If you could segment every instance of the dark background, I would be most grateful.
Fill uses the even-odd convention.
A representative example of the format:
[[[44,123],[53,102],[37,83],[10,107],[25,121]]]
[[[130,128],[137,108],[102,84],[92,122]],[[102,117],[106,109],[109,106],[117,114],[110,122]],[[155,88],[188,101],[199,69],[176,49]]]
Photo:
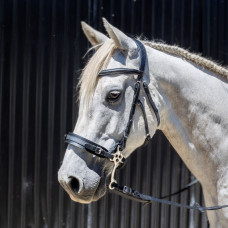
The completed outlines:
[[[0,227],[20,228],[87,227],[168,227],[179,228],[188,227],[207,227],[206,215],[155,203],[146,206],[109,194],[98,202],[90,205],[82,205],[72,202],[57,182],[57,172],[64,154],[65,146],[63,142],[63,135],[73,129],[77,119],[76,86],[80,72],[87,59],[82,59],[89,45],[81,30],[80,21],[84,20],[95,28],[104,32],[101,17],[105,17],[114,25],[126,33],[133,35],[142,35],[150,39],[162,40],[169,44],[175,44],[213,59],[223,64],[228,64],[228,1],[221,0],[59,0],[0,0],[0,158]],[[132,186],[138,190],[154,196],[160,196],[178,190],[190,181],[192,177],[187,169],[161,132],[157,132],[148,147],[141,149],[134,153],[120,174],[120,182]],[[202,202],[202,195],[199,183],[196,186],[178,196],[169,199],[183,203]]]

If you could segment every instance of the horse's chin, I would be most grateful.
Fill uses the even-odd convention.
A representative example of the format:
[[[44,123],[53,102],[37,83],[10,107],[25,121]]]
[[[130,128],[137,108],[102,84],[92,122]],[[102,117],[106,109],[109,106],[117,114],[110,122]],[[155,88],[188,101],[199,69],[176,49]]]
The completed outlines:
[[[106,191],[106,187],[105,186],[102,188],[97,189],[97,190],[94,195],[93,198],[92,202],[93,201],[97,201],[105,195]]]

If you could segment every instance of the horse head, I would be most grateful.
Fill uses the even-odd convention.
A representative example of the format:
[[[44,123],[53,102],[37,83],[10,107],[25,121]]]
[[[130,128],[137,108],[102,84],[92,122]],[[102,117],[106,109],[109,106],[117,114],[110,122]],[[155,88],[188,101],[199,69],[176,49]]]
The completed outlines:
[[[148,102],[145,97],[145,92],[139,89],[136,99],[136,82],[143,77],[145,83],[149,84],[150,80],[146,55],[146,51],[140,53],[140,48],[136,41],[126,35],[116,28],[111,25],[104,19],[104,25],[110,37],[110,38],[99,32],[82,22],[82,27],[86,36],[96,50],[95,53],[89,61],[83,72],[79,83],[80,87],[79,96],[79,116],[73,133],[78,136],[76,144],[68,145],[63,162],[58,174],[59,182],[69,194],[72,200],[82,203],[89,203],[97,200],[105,194],[108,180],[113,168],[113,163],[109,160],[93,154],[85,152],[85,146],[82,142],[87,142],[90,146],[98,145],[108,152],[121,149],[121,154],[126,158],[137,148],[141,146],[148,137],[154,135],[157,128],[158,120],[158,116],[156,112],[150,108]],[[131,108],[134,98],[136,107]],[[80,140],[82,140],[81,146],[77,146]],[[109,69],[114,69],[114,72],[110,73]],[[143,66],[143,71],[138,70]],[[141,105],[136,105],[139,101]],[[124,141],[124,146],[120,145]],[[144,57],[144,63],[141,62]],[[123,69],[118,71],[117,69]]]

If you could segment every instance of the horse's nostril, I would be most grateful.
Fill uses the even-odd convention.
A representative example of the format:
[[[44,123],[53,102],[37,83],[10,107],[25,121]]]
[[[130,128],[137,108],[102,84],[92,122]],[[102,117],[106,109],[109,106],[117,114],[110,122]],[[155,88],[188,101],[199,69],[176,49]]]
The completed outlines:
[[[74,193],[78,194],[79,192],[80,194],[80,183],[78,179],[74,177],[71,176],[71,178],[70,176],[71,180],[69,184]]]

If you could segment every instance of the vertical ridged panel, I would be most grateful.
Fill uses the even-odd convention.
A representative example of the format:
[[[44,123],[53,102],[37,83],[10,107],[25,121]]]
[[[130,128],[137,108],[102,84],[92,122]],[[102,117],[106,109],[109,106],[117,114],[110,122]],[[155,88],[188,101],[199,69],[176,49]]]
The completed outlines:
[[[27,211],[30,207],[29,202],[27,208],[29,186],[28,175],[28,162],[30,157],[28,156],[29,150],[29,119],[31,114],[29,105],[30,93],[30,87],[31,61],[31,34],[29,28],[31,24],[30,5],[28,1],[25,7],[25,21],[26,25],[24,37],[24,42],[23,47],[24,45],[23,60],[23,83],[22,92],[23,90],[22,99],[22,139],[21,168],[21,227],[26,227],[27,219]]]
[[[11,34],[12,32],[11,41],[11,46],[9,51],[10,53],[10,60],[11,66],[9,74],[10,80],[9,104],[9,136],[8,140],[9,144],[9,150],[8,173],[8,227],[14,227],[14,219],[15,213],[14,206],[14,202],[16,195],[16,191],[15,180],[16,182],[15,173],[15,166],[16,160],[15,162],[16,139],[16,115],[16,111],[17,85],[18,55],[18,14],[16,1],[13,1],[11,6],[12,8],[12,23]],[[20,224],[20,215],[18,221]]]

